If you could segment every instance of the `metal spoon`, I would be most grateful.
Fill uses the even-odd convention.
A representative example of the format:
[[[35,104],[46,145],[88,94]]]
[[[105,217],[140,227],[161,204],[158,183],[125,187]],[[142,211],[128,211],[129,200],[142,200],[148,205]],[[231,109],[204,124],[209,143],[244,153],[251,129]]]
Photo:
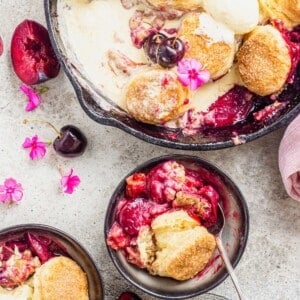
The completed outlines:
[[[229,259],[226,251],[223,245],[222,240],[221,238],[223,229],[225,224],[225,218],[224,213],[222,208],[219,203],[218,206],[218,215],[216,224],[208,228],[208,231],[214,235],[216,241],[217,247],[226,267],[229,274],[230,275],[237,292],[240,300],[246,300],[246,298],[243,294],[242,292],[236,275]]]

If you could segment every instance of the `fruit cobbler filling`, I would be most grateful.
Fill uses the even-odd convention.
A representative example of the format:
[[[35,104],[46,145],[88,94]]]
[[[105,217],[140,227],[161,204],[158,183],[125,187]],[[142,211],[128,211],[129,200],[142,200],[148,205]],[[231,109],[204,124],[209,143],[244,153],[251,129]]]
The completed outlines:
[[[68,256],[63,248],[47,237],[28,232],[23,235],[13,239],[10,239],[5,242],[0,244],[0,286],[4,288],[11,289],[23,284],[35,273],[36,269],[53,257],[63,255]]]
[[[286,42],[289,49],[292,64],[285,88],[280,93],[273,95],[263,97],[251,92],[246,88],[242,86],[236,85],[226,93],[218,98],[214,103],[210,105],[207,111],[197,112],[193,108],[189,110],[178,120],[178,124],[184,135],[193,135],[200,132],[208,134],[212,133],[216,133],[215,129],[228,129],[232,134],[243,133],[244,130],[251,131],[268,124],[285,112],[296,98],[299,88],[300,70],[299,62],[300,58],[300,26],[291,31],[287,30],[284,26],[282,21],[273,21],[273,25],[278,29]],[[247,123],[252,125],[245,127]]]
[[[149,226],[156,217],[162,214],[177,210],[186,210],[191,217],[196,219],[202,226],[209,227],[214,225],[217,220],[217,207],[220,197],[218,192],[210,183],[203,180],[200,171],[190,169],[174,161],[166,161],[156,166],[146,173],[136,173],[130,176],[126,180],[126,186],[124,195],[120,198],[116,209],[115,220],[109,231],[107,239],[107,244],[113,249],[122,251],[126,257],[127,261],[140,267],[145,267],[141,260],[137,244],[137,239],[142,230],[145,226]]]
[[[204,111],[199,111],[192,107],[176,120],[176,125],[180,130],[179,135],[190,136],[200,133],[205,136],[212,135],[218,135],[220,131],[224,134],[227,132],[231,137],[241,134],[250,133],[269,124],[288,110],[297,103],[296,95],[299,89],[300,69],[299,65],[300,53],[300,28],[299,26],[291,30],[286,29],[281,20],[269,20],[270,24],[280,32],[289,50],[291,61],[291,69],[285,85],[282,90],[274,94],[266,96],[260,96],[250,91],[245,87],[239,85],[235,85],[223,95],[219,97]],[[154,8],[142,10],[137,9],[133,14],[129,22],[130,33],[133,46],[138,49],[143,49],[150,64],[158,65],[163,68],[173,68],[183,59],[190,46],[187,42],[183,42],[180,38],[180,30],[177,26],[170,28],[168,21],[173,20],[178,20],[186,14],[184,12],[171,9],[162,6],[159,10]],[[124,8],[127,9],[131,8],[142,1],[121,1]],[[163,202],[165,197],[173,196],[167,195],[161,198]],[[164,124],[169,127],[168,123]],[[176,191],[176,187],[172,192]]]

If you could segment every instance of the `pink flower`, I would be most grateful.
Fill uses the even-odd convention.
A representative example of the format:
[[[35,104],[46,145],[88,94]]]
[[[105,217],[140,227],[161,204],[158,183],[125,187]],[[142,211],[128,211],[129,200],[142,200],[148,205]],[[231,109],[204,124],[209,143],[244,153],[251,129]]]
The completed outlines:
[[[203,70],[203,66],[202,65],[198,60],[194,59],[182,59],[178,64],[178,69],[177,67],[178,75],[178,79],[184,87],[185,86],[189,86],[189,88],[193,91],[197,89],[210,80],[210,74],[207,70]]]
[[[9,178],[5,180],[3,185],[0,185],[0,202],[2,203],[6,203],[10,201],[14,202],[18,202],[22,199],[23,195],[23,190],[22,185],[12,178]]]
[[[0,35],[0,57],[3,53],[4,48],[3,50],[4,47],[3,46],[3,41]]]
[[[46,143],[41,141],[39,141],[39,139],[37,135],[36,135],[31,138],[27,137],[26,138],[22,145],[24,149],[30,148],[30,152],[29,155],[31,159],[32,160],[36,160],[44,157],[46,153]]]
[[[74,190],[80,183],[81,182],[79,177],[76,175],[73,176],[73,170],[72,168],[69,174],[70,175],[64,176],[61,179],[61,184],[63,188],[63,191],[68,194],[72,194],[74,191]]]
[[[40,105],[41,99],[40,94],[37,92],[32,88],[31,87],[24,84],[23,83],[20,87],[20,90],[28,97],[28,101],[27,105],[25,109],[27,111],[31,111],[35,109]]]

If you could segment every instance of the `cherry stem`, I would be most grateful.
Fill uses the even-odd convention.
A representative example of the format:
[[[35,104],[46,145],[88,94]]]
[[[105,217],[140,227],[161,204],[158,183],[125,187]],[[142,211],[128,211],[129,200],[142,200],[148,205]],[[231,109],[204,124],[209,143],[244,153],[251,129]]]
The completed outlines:
[[[179,37],[178,38],[178,34],[177,34],[174,39],[173,44],[172,42],[172,47],[174,47],[176,42],[177,41]]]
[[[61,134],[59,130],[53,125],[50,122],[42,120],[36,119],[24,119],[23,122],[25,124],[32,122],[45,124],[52,128],[55,131],[59,138],[61,138]]]

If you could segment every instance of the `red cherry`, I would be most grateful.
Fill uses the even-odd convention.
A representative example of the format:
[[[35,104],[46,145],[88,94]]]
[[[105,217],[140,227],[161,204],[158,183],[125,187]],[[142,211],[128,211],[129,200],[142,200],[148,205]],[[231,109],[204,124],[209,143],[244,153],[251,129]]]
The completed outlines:
[[[83,154],[86,148],[87,144],[87,139],[80,129],[75,126],[71,125],[66,125],[60,129],[60,135],[55,139],[53,143],[53,147],[56,152],[62,156],[67,157],[75,157],[79,156]]]
[[[25,124],[32,122],[42,123],[47,125],[53,129],[57,135],[57,136],[53,143],[53,147],[56,152],[60,155],[66,157],[75,157],[79,156],[83,154],[86,148],[87,144],[87,139],[80,129],[73,125],[65,125],[59,130],[53,125],[49,122],[44,120],[34,119],[28,120],[30,119],[24,119],[23,122]]]
[[[36,84],[57,76],[60,69],[60,65],[52,47],[47,29],[37,22],[30,20],[25,20],[17,26],[13,34],[11,45],[11,57],[14,70],[18,77],[25,83],[29,85]]]

